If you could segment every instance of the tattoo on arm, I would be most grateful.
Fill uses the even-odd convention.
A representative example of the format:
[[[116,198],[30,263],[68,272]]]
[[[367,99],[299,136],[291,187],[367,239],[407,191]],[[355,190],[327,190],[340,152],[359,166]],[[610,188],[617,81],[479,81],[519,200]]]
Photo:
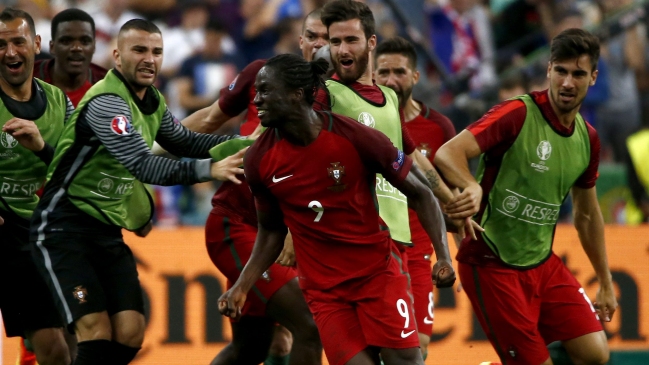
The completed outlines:
[[[432,189],[437,189],[440,185],[440,178],[437,172],[433,169],[431,170],[426,170],[425,172],[426,178],[430,184]]]

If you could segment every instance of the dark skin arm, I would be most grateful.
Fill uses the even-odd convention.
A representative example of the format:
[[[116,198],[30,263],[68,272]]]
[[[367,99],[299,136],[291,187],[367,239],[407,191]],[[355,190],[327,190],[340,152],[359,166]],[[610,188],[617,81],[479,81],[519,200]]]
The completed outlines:
[[[413,164],[405,180],[400,184],[399,189],[407,196],[410,206],[415,210],[424,229],[431,240],[437,257],[437,261],[433,268],[433,281],[438,288],[449,287],[453,285],[456,279],[448,247],[444,217],[438,202],[429,188],[421,181],[426,179],[418,168]]]
[[[284,246],[284,241],[288,232],[287,228],[283,222],[283,215],[276,201],[272,206],[269,212],[263,212],[257,211],[258,219],[258,231],[255,243],[249,260],[242,271],[240,277],[231,288],[219,298],[219,311],[224,315],[237,320],[241,317],[241,310],[246,300],[247,294],[254,284],[262,275],[275,261],[279,256]]]

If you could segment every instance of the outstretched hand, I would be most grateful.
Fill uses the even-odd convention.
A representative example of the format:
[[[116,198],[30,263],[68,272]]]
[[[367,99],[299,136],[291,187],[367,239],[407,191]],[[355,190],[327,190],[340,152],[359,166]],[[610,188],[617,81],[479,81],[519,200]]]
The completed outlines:
[[[453,267],[450,261],[444,260],[438,260],[435,264],[433,268],[432,277],[433,283],[437,288],[441,288],[450,287],[455,283],[456,279],[456,275]]]
[[[14,117],[7,121],[2,127],[2,131],[10,135],[24,147],[34,152],[39,152],[45,147],[45,143],[36,124],[32,121]]]
[[[247,295],[243,291],[239,289],[239,286],[235,284],[233,287],[227,291],[219,298],[218,303],[219,312],[223,315],[231,318],[234,320],[240,319],[241,315],[242,308],[246,300]]]
[[[211,176],[216,180],[227,181],[227,180],[231,181],[236,184],[241,184],[241,182],[236,176],[244,173],[244,170],[239,166],[243,166],[243,157],[248,147],[246,147],[235,154],[227,157],[217,162],[211,164]]]

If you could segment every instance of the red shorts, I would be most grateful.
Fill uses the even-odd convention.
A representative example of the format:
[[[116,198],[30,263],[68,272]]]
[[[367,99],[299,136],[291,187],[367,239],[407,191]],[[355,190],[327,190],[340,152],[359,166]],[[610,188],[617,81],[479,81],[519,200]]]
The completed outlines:
[[[214,264],[228,280],[228,290],[239,277],[240,273],[250,257],[257,233],[257,228],[243,222],[238,217],[228,217],[211,211],[206,223],[206,245],[209,256]],[[273,264],[255,284],[248,294],[247,299],[242,310],[242,315],[255,316],[265,316],[267,300],[290,280],[297,277],[296,269]]]
[[[434,312],[432,272],[430,256],[426,259],[422,256],[413,257],[409,251],[407,264],[411,282],[411,286],[414,302],[414,309],[418,332],[428,336],[432,336]]]
[[[393,253],[386,264],[385,269],[370,276],[350,280],[324,291],[309,289],[303,290],[306,301],[314,317],[329,364],[334,365],[342,365],[369,346],[399,349],[420,347],[413,310],[411,295],[408,289],[408,279],[403,269],[398,254]]]
[[[549,355],[546,345],[552,342],[567,340],[603,330],[598,317],[590,301],[577,281],[557,256],[553,254],[549,259],[538,267],[526,270],[519,270],[511,268],[475,266],[463,263],[459,263],[459,273],[463,287],[470,300],[482,327],[503,363],[512,364],[540,364],[547,360]]]

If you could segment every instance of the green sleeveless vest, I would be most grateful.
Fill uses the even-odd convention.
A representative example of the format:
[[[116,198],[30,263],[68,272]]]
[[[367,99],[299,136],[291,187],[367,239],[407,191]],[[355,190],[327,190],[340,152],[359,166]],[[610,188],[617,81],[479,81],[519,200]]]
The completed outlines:
[[[523,268],[535,266],[545,260],[551,253],[553,237],[560,206],[576,181],[589,165],[590,155],[590,143],[586,123],[578,113],[575,122],[574,133],[567,137],[558,134],[544,118],[531,96],[525,95],[517,98],[525,102],[527,109],[527,115],[522,128],[515,142],[503,156],[500,170],[488,197],[488,202],[482,218],[481,225],[486,230],[482,234],[487,244],[507,265]],[[485,154],[482,155],[478,171],[478,179],[481,181],[485,166]]]
[[[398,149],[403,150],[403,143],[398,100],[394,91],[386,87],[379,86],[385,96],[385,105],[379,105],[369,102],[349,87],[334,80],[327,80],[326,85],[329,92],[332,112],[349,117],[380,131],[386,135]],[[409,224],[407,198],[404,194],[390,184],[380,173],[376,175],[376,194],[379,205],[379,215],[386,223],[394,240],[411,246],[411,237]]]
[[[22,218],[29,219],[39,200],[36,193],[45,182],[48,169],[44,162],[31,151],[19,144],[11,135],[0,131],[0,196],[2,200],[0,204],[0,210],[12,211]],[[61,90],[40,80],[35,79],[45,92],[47,100],[47,106],[43,115],[34,122],[37,126],[45,142],[55,147],[63,130],[67,105],[66,96]],[[4,106],[0,108],[0,123],[4,124],[14,116]]]
[[[631,135],[626,141],[628,150],[639,181],[647,192],[649,193],[649,164],[646,159],[649,154],[649,129],[645,129]],[[634,225],[642,223],[643,219],[643,213],[637,205],[632,197],[629,197],[625,208],[626,212],[626,220],[628,224],[632,224]]]
[[[129,230],[135,230],[147,224],[153,213],[153,202],[144,185],[139,181],[101,145],[94,154],[73,178],[67,190],[70,200],[81,210],[107,224],[113,224]],[[51,167],[52,172],[75,141],[76,122],[81,112],[92,99],[98,96],[108,94],[118,95],[129,105],[132,116],[131,120],[132,130],[139,132],[150,148],[153,144],[166,108],[163,96],[154,88],[161,102],[154,113],[147,115],[140,111],[127,86],[110,70],[105,78],[94,85],[85,95],[67,124],[62,136]],[[114,122],[120,117],[116,116]]]

